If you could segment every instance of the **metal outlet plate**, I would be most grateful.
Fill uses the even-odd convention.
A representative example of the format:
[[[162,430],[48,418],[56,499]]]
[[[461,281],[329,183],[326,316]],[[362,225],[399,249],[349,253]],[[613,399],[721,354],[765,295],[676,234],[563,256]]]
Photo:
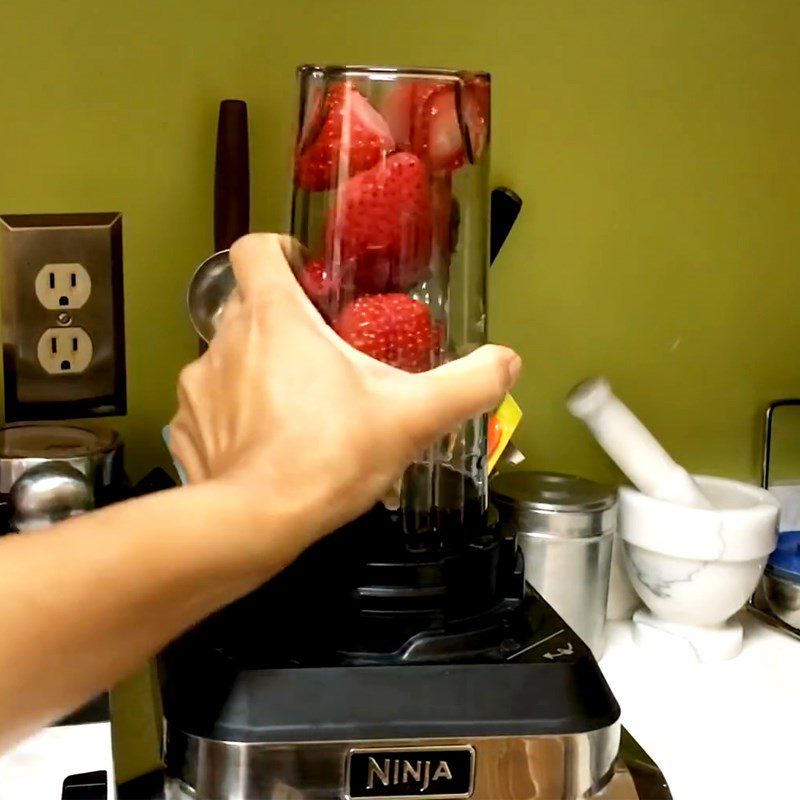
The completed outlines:
[[[81,214],[0,215],[0,269],[2,273],[3,357],[6,422],[124,415],[127,411],[122,263],[122,218],[118,212]]]

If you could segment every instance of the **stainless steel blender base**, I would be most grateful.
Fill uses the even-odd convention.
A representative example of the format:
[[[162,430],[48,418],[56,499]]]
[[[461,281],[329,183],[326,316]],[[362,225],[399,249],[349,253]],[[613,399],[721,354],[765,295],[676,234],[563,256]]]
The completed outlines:
[[[617,761],[620,739],[619,723],[606,728],[572,735],[503,737],[270,744],[221,742],[173,732],[168,735],[185,756],[178,775],[170,780],[166,798],[177,800],[189,797],[199,800],[361,800],[365,798],[469,798],[473,800],[533,800],[537,798],[573,800],[591,797],[638,800],[629,772]],[[363,769],[350,768],[352,758],[364,758]]]
[[[650,800],[638,794],[629,770],[622,761],[616,761],[614,772],[607,785],[600,791],[587,796],[593,800]],[[167,800],[196,800],[197,796],[188,789],[183,790],[177,781],[170,781],[167,785]],[[311,800],[311,796],[294,789],[286,788],[286,793],[274,796],[284,800]],[[529,795],[525,800],[533,800],[541,795]],[[550,798],[543,798],[543,800],[550,800]]]

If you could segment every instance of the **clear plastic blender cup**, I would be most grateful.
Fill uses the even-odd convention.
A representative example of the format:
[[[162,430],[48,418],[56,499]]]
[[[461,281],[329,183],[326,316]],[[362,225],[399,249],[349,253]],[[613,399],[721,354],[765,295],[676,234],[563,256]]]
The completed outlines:
[[[485,342],[489,207],[490,77],[482,72],[374,67],[304,66],[298,69],[298,117],[294,154],[290,232],[307,247],[310,257],[298,274],[299,282],[322,315],[346,342],[378,360],[410,372],[422,372],[463,355]],[[404,527],[409,534],[443,534],[483,516],[487,510],[486,419],[478,418],[468,421],[444,441],[419,456],[403,477],[399,504]]]

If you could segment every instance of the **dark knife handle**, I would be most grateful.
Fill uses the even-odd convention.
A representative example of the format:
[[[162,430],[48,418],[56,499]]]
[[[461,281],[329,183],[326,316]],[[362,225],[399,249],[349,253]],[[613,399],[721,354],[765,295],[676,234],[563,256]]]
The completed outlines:
[[[490,222],[490,265],[493,263],[511,230],[522,208],[522,200],[517,194],[507,187],[497,187],[491,193]]]
[[[228,248],[240,237],[249,231],[250,211],[250,190],[248,112],[246,102],[239,100],[223,100],[220,105],[218,122],[214,190],[214,248],[217,252]]]

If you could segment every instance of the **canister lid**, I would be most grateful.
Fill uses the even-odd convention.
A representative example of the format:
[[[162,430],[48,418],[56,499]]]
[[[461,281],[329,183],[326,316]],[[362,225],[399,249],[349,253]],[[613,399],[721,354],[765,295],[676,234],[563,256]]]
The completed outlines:
[[[513,526],[516,533],[574,538],[596,537],[611,532],[616,524],[616,489],[581,477],[556,473],[519,471],[499,475],[490,484],[492,498],[505,521]]]
[[[119,438],[115,431],[105,428],[91,428],[86,426],[37,423],[31,424],[12,425],[0,428],[0,459],[29,458],[58,459],[66,459],[103,453],[119,446]]]
[[[584,512],[602,511],[614,505],[616,498],[616,489],[581,477],[556,473],[518,471],[500,475],[491,483],[491,490],[497,500],[517,505],[523,505],[545,511]]]
[[[0,496],[6,496],[19,477],[32,467],[42,463],[58,461],[65,462],[87,475],[92,476],[98,487],[109,487],[118,477],[118,471],[121,467],[122,441],[114,430],[100,426],[76,425],[67,425],[55,423],[36,423],[32,424],[16,424],[0,427]]]

